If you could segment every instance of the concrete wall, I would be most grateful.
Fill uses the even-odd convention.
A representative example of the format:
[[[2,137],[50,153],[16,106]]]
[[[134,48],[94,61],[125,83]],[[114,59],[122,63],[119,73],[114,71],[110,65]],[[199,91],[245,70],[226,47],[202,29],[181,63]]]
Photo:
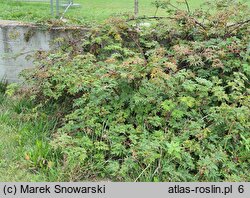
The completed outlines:
[[[33,61],[30,57],[38,50],[49,50],[51,46],[49,42],[58,37],[67,36],[73,35],[75,31],[84,30],[79,27],[66,27],[53,28],[49,30],[30,24],[26,24],[18,22],[8,21],[0,21],[0,81],[4,79],[10,82],[20,82],[21,80],[18,74],[24,69],[33,67]]]

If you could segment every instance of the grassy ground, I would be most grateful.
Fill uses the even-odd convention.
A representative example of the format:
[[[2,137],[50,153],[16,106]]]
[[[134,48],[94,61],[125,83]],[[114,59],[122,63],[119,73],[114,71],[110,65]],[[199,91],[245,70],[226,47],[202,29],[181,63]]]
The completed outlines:
[[[1,94],[0,97],[1,102],[0,107],[0,162],[0,181],[13,181],[36,180],[36,176],[34,174],[34,176],[29,173],[24,169],[23,170],[22,165],[20,162],[20,153],[22,153],[20,150],[17,139],[18,135],[17,131],[13,124],[9,123],[12,119],[12,114],[8,109],[8,103],[5,97]]]
[[[111,16],[129,15],[133,15],[134,0],[74,0],[74,3],[80,4],[80,7],[71,7],[65,15],[65,18],[71,19],[71,22],[76,23],[85,23],[97,21],[98,22],[102,21]],[[0,0],[0,19],[2,19],[28,21],[37,22],[35,21],[47,20],[51,18],[49,0],[42,2],[25,2],[25,0],[18,0],[20,1],[12,0]],[[151,4],[155,0],[139,0],[139,16],[153,16],[155,13],[155,6]],[[192,10],[200,6],[206,0],[189,0],[189,3]],[[159,16],[166,16],[167,14],[164,10],[160,9],[157,14]],[[62,6],[59,12],[63,13],[64,9]],[[67,0],[60,0],[61,2],[65,2]],[[172,2],[178,2],[176,0],[172,0]],[[250,1],[248,3],[250,6]],[[178,5],[177,3],[173,4]]]
[[[47,181],[48,177],[41,171],[38,171],[32,168],[29,153],[35,153],[37,149],[36,146],[36,142],[39,140],[46,142],[46,139],[51,128],[49,125],[52,123],[46,117],[37,119],[35,123],[33,118],[35,114],[31,115],[32,106],[28,100],[22,99],[16,99],[8,97],[0,92],[0,182],[7,181]]]
[[[28,171],[27,170],[22,162],[22,160],[20,154],[20,150],[22,150],[18,145],[17,138],[18,134],[15,128],[3,122],[3,119],[5,119],[9,116],[7,112],[4,113],[6,114],[2,115],[1,114],[0,126],[1,130],[0,131],[0,159],[1,157],[0,164],[0,180],[1,182],[6,181],[38,181],[43,180],[41,176],[39,175],[33,174]]]
[[[77,22],[102,21],[110,16],[115,15],[123,15],[125,14],[132,15],[133,13],[134,0],[76,0],[73,2],[81,4],[81,7],[73,7],[69,9],[65,16],[67,18],[76,19],[76,23]],[[50,7],[49,3],[29,2],[18,2],[14,0],[0,0],[1,4],[0,9],[0,19],[20,20],[27,21],[36,21],[49,19],[51,17],[50,12]],[[139,0],[139,13],[141,17],[145,15],[149,16],[153,16],[155,12],[155,8],[152,4],[153,0]],[[204,0],[190,0],[190,6],[193,8],[198,7]],[[165,16],[166,12],[163,10],[159,10],[158,16]],[[61,13],[63,10],[61,7]]]

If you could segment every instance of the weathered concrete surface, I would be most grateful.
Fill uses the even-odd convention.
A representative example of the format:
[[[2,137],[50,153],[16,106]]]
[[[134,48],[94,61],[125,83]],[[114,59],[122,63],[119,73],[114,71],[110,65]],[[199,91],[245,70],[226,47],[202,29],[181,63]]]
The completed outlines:
[[[0,21],[0,80],[5,79],[9,82],[20,82],[21,78],[19,77],[19,73],[24,69],[33,67],[33,62],[32,58],[27,58],[32,56],[37,50],[49,50],[51,41],[59,37],[66,37],[71,36],[77,31],[85,32],[87,31],[80,27],[56,27],[50,29],[42,28],[38,26],[31,24],[24,23],[13,21]]]

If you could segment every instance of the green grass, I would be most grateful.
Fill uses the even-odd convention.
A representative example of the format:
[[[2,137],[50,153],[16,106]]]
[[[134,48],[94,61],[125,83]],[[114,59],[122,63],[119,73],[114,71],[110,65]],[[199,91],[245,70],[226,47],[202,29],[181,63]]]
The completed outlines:
[[[79,1],[74,1],[81,4],[81,8],[76,8],[70,9],[68,13],[67,12],[67,16],[72,17],[80,18],[93,21],[94,20],[103,20],[113,15],[121,15],[126,14],[133,15],[134,7],[134,1],[132,0],[94,0],[96,1],[90,0],[77,0]],[[146,15],[147,16],[153,16],[155,12],[156,8],[152,4],[153,0],[139,0],[139,15],[142,16]],[[197,0],[191,0],[190,3],[191,7],[196,7],[203,1]],[[165,11],[160,9],[158,13],[158,16],[165,16],[167,15]]]
[[[133,11],[134,1],[132,0],[76,0],[73,2],[81,4],[81,7],[73,7],[69,9],[65,16],[67,18],[71,18],[73,22],[79,23],[93,21],[102,21],[106,19],[111,16],[124,15],[132,15]],[[18,20],[27,21],[36,21],[45,20],[51,18],[50,11],[50,6],[48,3],[30,2],[19,2],[8,0],[1,0],[0,13],[0,19]],[[155,8],[152,4],[152,0],[139,0],[139,13],[141,17],[145,15],[149,16],[153,16],[155,12]],[[198,0],[190,0],[190,5],[193,9],[197,7],[204,1]],[[166,12],[163,10],[159,10],[158,16],[166,16]],[[61,13],[63,10],[61,7]]]
[[[80,4],[80,7],[71,7],[65,15],[65,19],[71,19],[70,22],[73,23],[83,24],[91,22],[100,22],[106,19],[111,16],[116,16],[133,15],[134,4],[134,0],[74,0],[75,3]],[[11,0],[0,0],[0,19],[15,20],[30,22],[45,21],[51,18],[49,1],[45,2],[26,2]],[[139,16],[154,16],[155,10],[156,10],[153,4],[151,3],[155,0],[139,0]],[[189,2],[191,9],[197,8],[206,0],[189,0]],[[167,16],[167,12],[161,9],[157,12],[157,16]],[[64,10],[61,6],[60,12],[63,13]],[[250,1],[248,3],[250,6]]]
[[[1,182],[6,181],[33,181],[38,179],[39,177],[30,173],[24,168],[23,169],[21,161],[22,156],[20,156],[22,152],[20,147],[19,147],[17,139],[18,135],[18,132],[15,126],[11,121],[12,119],[13,121],[13,113],[9,111],[7,107],[8,103],[6,99],[3,95],[4,94],[0,94],[0,130],[0,180]]]
[[[20,150],[22,150],[19,146],[17,141],[18,133],[13,126],[7,125],[8,124],[2,122],[3,116],[1,116],[0,127],[1,128],[0,133],[0,159],[1,157],[0,164],[0,180],[1,182],[8,181],[8,182],[13,181],[39,181],[44,180],[41,175],[37,174],[33,174],[27,170],[23,162],[22,161],[22,156]],[[5,114],[4,116],[8,116],[10,115]]]
[[[70,19],[74,23],[78,23],[99,22],[104,20],[111,16],[133,15],[134,4],[134,0],[74,0],[75,3],[80,4],[80,7],[71,7],[65,15],[65,18]],[[30,22],[35,22],[43,20],[47,20],[51,18],[49,1],[45,2],[26,2],[11,0],[0,0],[0,19],[15,20],[25,21]],[[139,0],[139,16],[153,16],[155,12],[155,8],[152,4],[153,0]],[[189,0],[190,7],[193,9],[198,8],[206,0]],[[157,14],[159,16],[166,16],[167,14],[164,10],[160,9]],[[64,10],[61,6],[60,12],[63,13]],[[250,0],[247,4],[250,5]]]
[[[15,98],[6,96],[0,92],[0,182],[9,181],[24,181],[28,182],[37,181],[52,181],[58,179],[56,178],[53,179],[53,174],[49,175],[41,170],[35,169],[31,160],[27,159],[27,155],[31,158],[30,152],[31,153],[38,158],[43,157],[43,153],[38,153],[37,143],[38,141],[46,143],[48,142],[50,134],[55,123],[53,120],[44,114],[38,114],[34,111],[32,103],[23,98]]]

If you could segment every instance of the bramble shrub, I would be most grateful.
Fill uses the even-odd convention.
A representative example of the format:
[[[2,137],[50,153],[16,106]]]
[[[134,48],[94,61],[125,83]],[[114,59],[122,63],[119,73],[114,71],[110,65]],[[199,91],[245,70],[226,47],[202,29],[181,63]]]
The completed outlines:
[[[60,39],[55,41],[59,47],[49,52],[40,52],[37,56],[37,68],[25,73],[26,80],[30,84],[37,101],[42,105],[49,104],[62,105],[62,113],[60,117],[59,126],[50,145],[62,154],[60,161],[66,180],[82,180],[104,178],[118,181],[250,181],[250,88],[249,84],[250,72],[250,32],[247,6],[233,1],[216,1],[200,10],[182,10],[167,2],[163,7],[171,13],[171,17],[157,21],[148,27],[128,23],[120,19],[112,18],[101,26],[91,29],[84,38]]]

